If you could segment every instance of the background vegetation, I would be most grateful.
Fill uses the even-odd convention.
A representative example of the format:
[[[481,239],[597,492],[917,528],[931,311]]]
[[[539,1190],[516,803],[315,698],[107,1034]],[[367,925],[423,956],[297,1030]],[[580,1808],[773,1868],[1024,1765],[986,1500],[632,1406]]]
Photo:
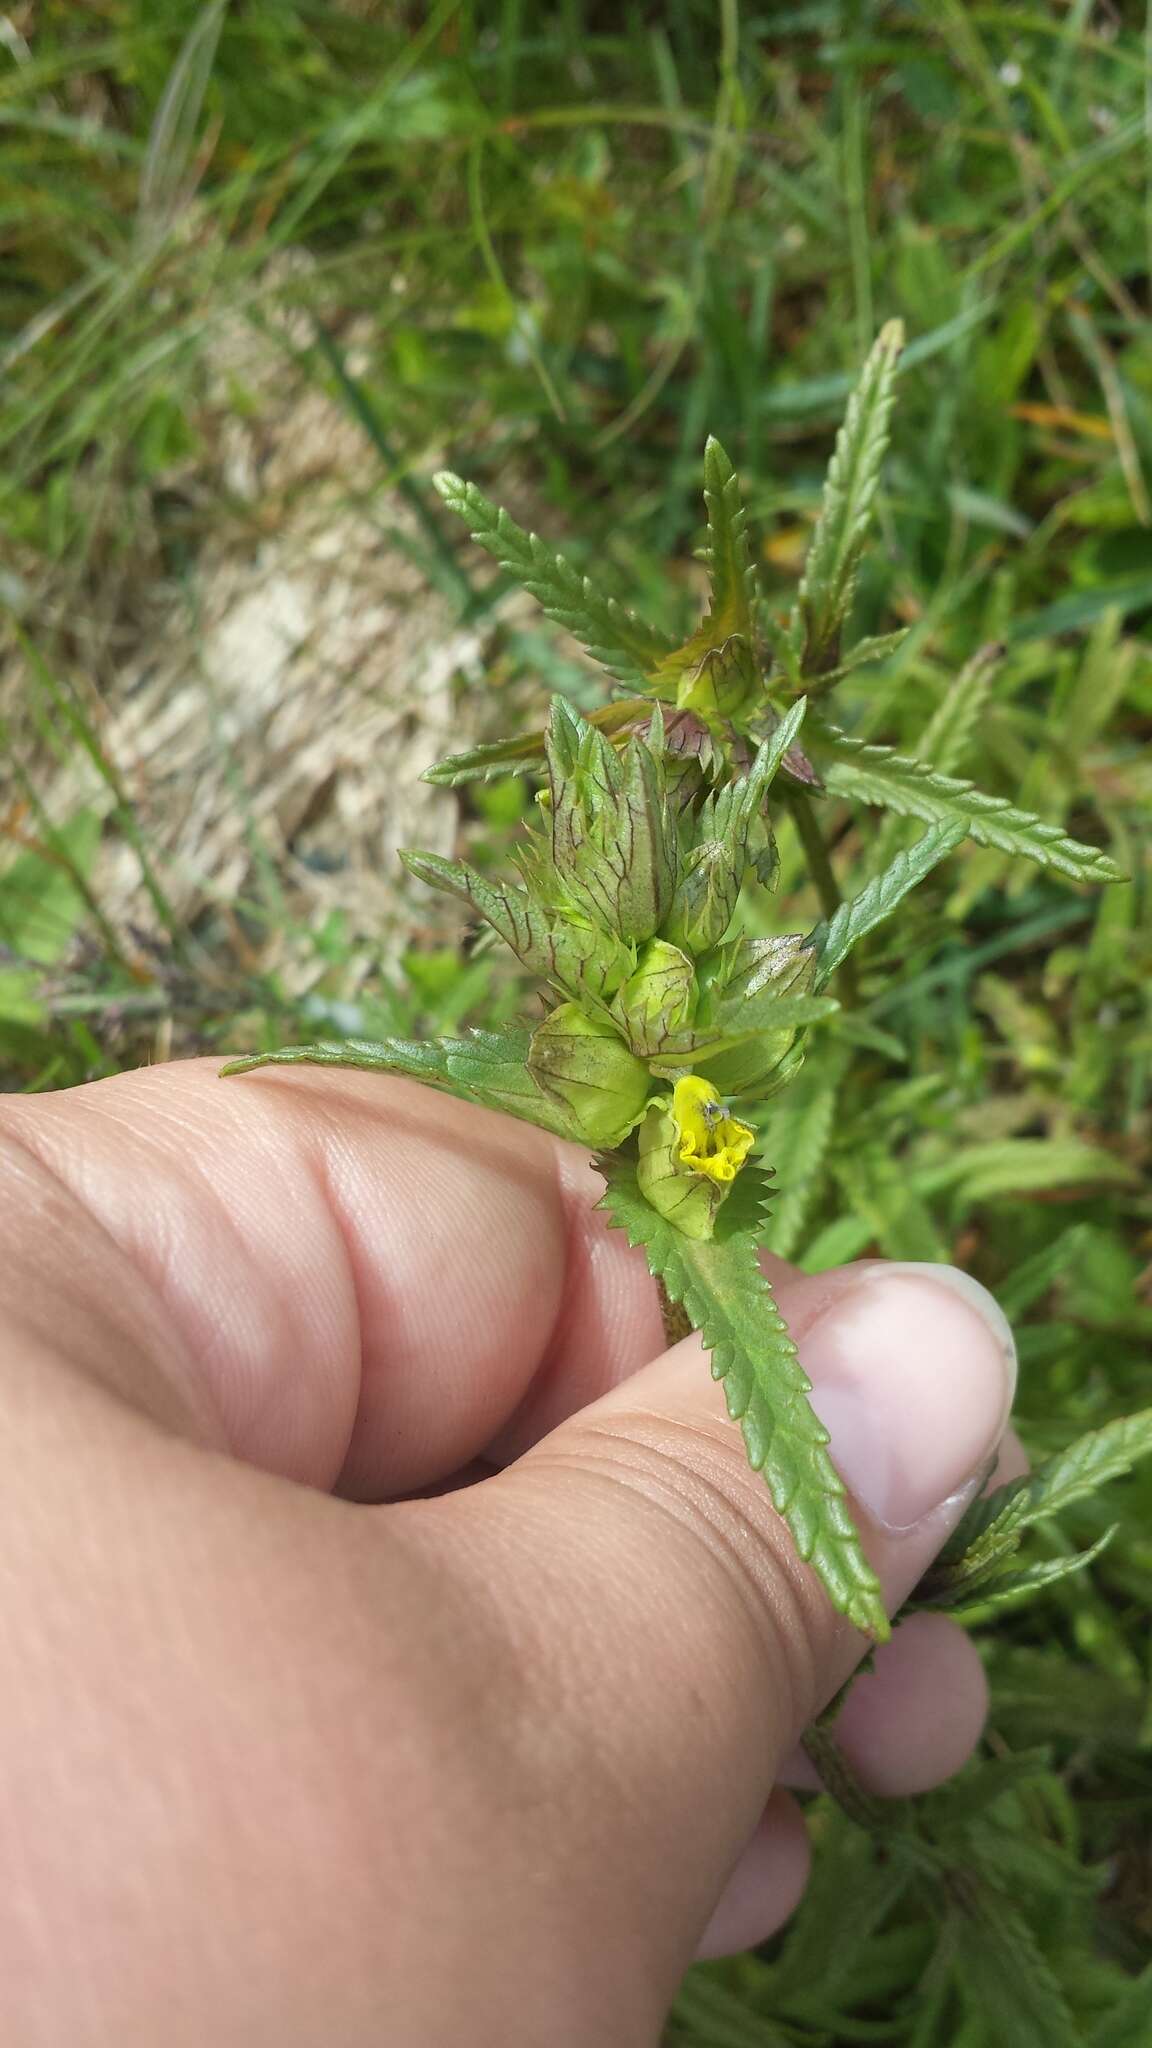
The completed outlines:
[[[448,1028],[512,1008],[517,991],[403,898],[390,907],[416,939],[389,946],[365,861],[345,861],[338,762],[286,840],[266,823],[260,721],[234,749],[220,711],[225,861],[203,855],[193,911],[146,764],[116,742],[151,664],[168,660],[164,691],[213,693],[194,628],[224,558],[261,569],[311,486],[235,462],[231,426],[268,417],[277,381],[341,419],[360,457],[331,502],[333,577],[349,504],[408,579],[391,612],[434,604],[438,652],[469,649],[450,724],[472,736],[509,729],[548,689],[595,701],[579,655],[494,585],[427,488],[434,467],[458,468],[671,626],[692,612],[702,440],[715,431],[738,464],[782,611],[792,597],[831,439],[853,374],[881,319],[900,314],[910,329],[880,527],[857,600],[856,633],[913,627],[897,657],[841,686],[854,732],[932,751],[932,758],[1112,849],[1133,884],[1094,894],[969,845],[868,960],[854,1024],[781,1111],[774,1156],[804,1155],[777,1208],[776,1247],[814,1268],[867,1252],[963,1262],[996,1290],[1021,1329],[1021,1432],[1038,1453],[1148,1401],[1149,839],[1152,575],[1152,42],[1137,5],[707,0],[309,4],[309,0],[61,0],[0,15],[0,283],[5,765],[0,771],[0,1070],[8,1087],[57,1087],[153,1056],[355,1030]],[[1147,1469],[1042,1533],[1041,1556],[1121,1530],[1091,1567],[984,1633],[995,1707],[984,1756],[955,1787],[887,1820],[923,1845],[923,1882],[871,1831],[818,1804],[819,1874],[795,1926],[761,1955],[692,1973],[669,2037],[690,2044],[1134,2044],[1152,2037],[1151,1481]],[[529,792],[515,781],[448,799],[437,829],[495,862]],[[813,917],[799,849],[782,836],[781,919]],[[351,764],[386,808],[394,754]],[[997,687],[966,663],[991,641],[1008,649]],[[826,826],[852,859],[859,826],[829,805]],[[420,731],[419,669],[404,714]]]

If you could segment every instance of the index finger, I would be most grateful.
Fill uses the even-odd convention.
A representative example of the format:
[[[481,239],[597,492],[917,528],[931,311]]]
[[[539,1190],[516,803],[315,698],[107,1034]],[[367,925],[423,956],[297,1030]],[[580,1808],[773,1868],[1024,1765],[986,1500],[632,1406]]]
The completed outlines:
[[[539,1434],[653,1357],[663,1346],[657,1299],[643,1262],[593,1211],[598,1184],[584,1153],[535,1129],[401,1080],[344,1071],[272,1070],[220,1083],[217,1061],[194,1060],[116,1077],[51,1097],[10,1099],[2,1111],[8,1126],[126,1254],[141,1287],[160,1297],[180,1353],[201,1378],[233,1454],[281,1475],[375,1500],[429,1486],[471,1461],[511,1426]],[[79,1264],[62,1245],[61,1286]],[[19,1245],[10,1239],[8,1273],[19,1272]]]

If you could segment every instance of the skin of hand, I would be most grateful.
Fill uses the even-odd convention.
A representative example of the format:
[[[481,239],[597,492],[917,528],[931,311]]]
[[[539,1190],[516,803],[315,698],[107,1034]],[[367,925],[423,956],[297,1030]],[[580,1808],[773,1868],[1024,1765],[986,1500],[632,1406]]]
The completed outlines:
[[[833,1612],[752,1473],[695,1337],[665,1351],[655,1291],[641,1257],[593,1211],[600,1184],[577,1147],[398,1080],[296,1068],[220,1083],[214,1061],[190,1061],[0,1107],[0,1421],[8,1449],[0,1509],[0,1979],[10,2048],[292,2048],[368,2044],[648,2048],[693,1955],[755,1942],[786,1918],[805,1884],[808,1844],[791,1785],[814,1783],[797,1738],[867,1647]],[[770,1264],[890,1608],[898,1608],[1000,1454],[1000,1478],[1020,1467],[1003,1438],[1015,1379],[1011,1335],[990,1296],[950,1268],[864,1264],[813,1278]],[[924,1615],[903,1625],[849,1695],[839,1739],[863,1782],[884,1795],[921,1790],[955,1770],[978,1738],[986,1703],[976,1652],[947,1620]]]

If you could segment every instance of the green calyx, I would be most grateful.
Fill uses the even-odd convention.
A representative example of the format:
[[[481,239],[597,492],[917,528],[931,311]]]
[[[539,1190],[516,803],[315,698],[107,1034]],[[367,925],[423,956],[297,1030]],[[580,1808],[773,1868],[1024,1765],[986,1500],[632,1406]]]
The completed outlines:
[[[661,719],[657,713],[646,736],[633,735],[619,752],[568,704],[555,699],[546,741],[549,788],[546,808],[549,830],[547,848],[535,848],[527,876],[559,903],[571,905],[601,931],[627,943],[643,942],[657,934],[671,906],[680,866],[677,821],[668,797]]]
[[[642,1058],[658,1057],[662,1050],[680,1043],[690,1032],[698,995],[694,963],[686,953],[663,939],[652,939],[642,951],[635,970],[616,995],[610,1012],[633,1053]]]
[[[563,1134],[595,1147],[621,1144],[643,1115],[651,1084],[646,1065],[627,1050],[611,1026],[585,1014],[574,1002],[561,1004],[531,1036],[526,1065],[529,1075],[552,1111],[567,1126]]]

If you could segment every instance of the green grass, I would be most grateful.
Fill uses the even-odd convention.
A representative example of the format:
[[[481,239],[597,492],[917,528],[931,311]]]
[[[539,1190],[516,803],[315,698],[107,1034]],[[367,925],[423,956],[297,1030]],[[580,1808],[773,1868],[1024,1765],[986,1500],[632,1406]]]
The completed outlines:
[[[115,696],[119,611],[138,578],[191,576],[208,534],[244,522],[220,482],[205,360],[227,321],[301,308],[303,366],[362,426],[385,492],[399,487],[417,516],[409,551],[462,616],[481,617],[496,595],[429,487],[446,463],[507,504],[674,632],[694,610],[701,447],[712,431],[738,465],[781,613],[792,601],[832,436],[866,344],[885,318],[909,328],[879,526],[857,593],[852,637],[912,627],[897,655],[841,684],[841,715],[857,737],[911,748],[930,727],[932,759],[1116,854],[1133,883],[1100,893],[971,846],[947,867],[948,892],[867,950],[854,1044],[786,1099],[811,1167],[777,1209],[777,1247],[814,1268],[865,1253],[961,1260],[997,1290],[1021,1327],[1021,1430],[1036,1453],[1148,1402],[1149,1102],[1148,731],[1152,708],[1152,205],[1146,25],[1137,7],[933,5],[539,4],[337,7],[258,0],[216,12],[192,0],[88,0],[47,10],[30,48],[1,51],[0,514],[7,563],[0,580],[25,683],[6,705],[10,770],[0,792],[0,1067],[9,1086],[55,1087],[149,1054],[351,1029],[365,1035],[459,1026],[515,999],[488,964],[414,946],[407,972],[362,993],[352,968],[369,935],[341,920],[289,936],[311,963],[303,1000],[276,965],[289,909],[256,844],[239,916],[184,930],[167,913],[165,866],[100,740],[100,698]],[[1152,1596],[1152,1480],[1145,1471],[1042,1537],[1046,1556],[1123,1526],[1096,1564],[982,1633],[994,1698],[989,1751],[961,1783],[899,1818],[926,1844],[924,1884],[898,1885],[882,1845],[821,1805],[817,1884],[792,1930],[761,1955],[692,1974],[669,2039],[694,2045],[879,2041],[922,2048],[1142,2040],[1150,2022],[1148,1904],[1152,1771],[1147,1618]],[[588,700],[589,677],[550,632],[518,618],[497,630],[495,731],[554,687]],[[133,852],[155,935],[147,941],[108,917],[90,882],[100,833]],[[472,859],[498,861],[525,797],[514,783],[467,798],[460,825]],[[50,816],[35,762],[83,756],[92,799]],[[813,913],[799,846],[783,834],[781,905]],[[996,1924],[996,1886],[1014,1896],[1026,1931],[1013,1951]],[[995,690],[973,657],[990,641],[1008,648]],[[876,864],[918,828],[880,827]],[[308,269],[269,263],[304,247]]]

